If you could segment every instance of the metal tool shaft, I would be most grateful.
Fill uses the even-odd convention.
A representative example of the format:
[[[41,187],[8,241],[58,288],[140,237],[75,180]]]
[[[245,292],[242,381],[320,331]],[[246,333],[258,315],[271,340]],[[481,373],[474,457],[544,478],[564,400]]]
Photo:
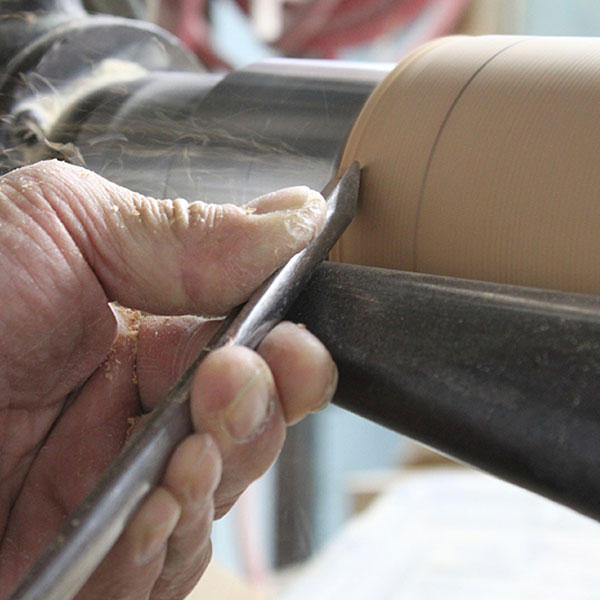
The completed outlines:
[[[328,211],[324,228],[314,241],[265,282],[240,309],[234,310],[224,321],[209,344],[177,382],[143,427],[132,436],[119,457],[107,470],[93,491],[68,519],[54,540],[42,554],[11,596],[9,600],[69,600],[78,592],[121,534],[129,519],[145,497],[160,480],[175,446],[192,431],[189,402],[192,379],[198,366],[211,350],[227,345],[234,344],[255,348],[272,328],[282,319],[318,265],[326,256],[353,218],[356,208],[360,175],[359,167],[355,162],[328,194]]]

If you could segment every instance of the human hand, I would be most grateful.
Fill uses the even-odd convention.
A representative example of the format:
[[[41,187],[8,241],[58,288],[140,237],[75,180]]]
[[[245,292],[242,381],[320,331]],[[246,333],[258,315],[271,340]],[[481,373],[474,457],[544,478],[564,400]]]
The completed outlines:
[[[314,237],[324,222],[325,206],[320,195],[298,187],[259,199],[244,208],[149,199],[119,187],[84,169],[52,160],[14,171],[0,178],[0,387],[3,391],[0,409],[0,598],[5,598],[70,512],[80,503],[102,472],[118,454],[133,426],[155,405],[210,338],[219,322],[187,313],[221,315],[244,300],[257,285]],[[174,599],[186,597],[210,560],[211,521],[225,514],[249,483],[261,475],[275,459],[283,442],[286,427],[330,401],[336,385],[336,369],[327,350],[307,330],[283,322],[268,335],[256,352],[236,346],[216,350],[199,367],[192,390],[191,411],[195,430],[174,452],[161,485],[149,495],[109,554],[76,598],[81,599]]]

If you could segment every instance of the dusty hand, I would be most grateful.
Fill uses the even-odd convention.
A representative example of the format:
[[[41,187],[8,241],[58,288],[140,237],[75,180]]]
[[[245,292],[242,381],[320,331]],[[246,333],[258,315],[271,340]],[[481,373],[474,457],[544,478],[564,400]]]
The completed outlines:
[[[245,208],[147,199],[117,186],[85,170],[56,162],[45,162],[0,177],[0,390],[0,598],[5,598],[68,513],[82,500],[104,468],[114,459],[138,419],[153,408],[214,331],[216,323],[187,313],[220,315],[243,300],[269,274],[314,238],[324,220],[324,204],[319,195],[300,187],[260,199]],[[286,322],[272,331],[256,352],[234,346],[214,352],[197,371],[192,397],[192,416],[197,431],[176,448],[161,486],[149,496],[109,555],[77,598],[170,599],[183,598],[201,575],[210,557],[210,531],[213,518],[224,514],[250,482],[263,473],[278,455],[287,426],[328,402],[335,388],[336,370],[327,351],[309,332]],[[109,300],[131,309],[109,307]]]

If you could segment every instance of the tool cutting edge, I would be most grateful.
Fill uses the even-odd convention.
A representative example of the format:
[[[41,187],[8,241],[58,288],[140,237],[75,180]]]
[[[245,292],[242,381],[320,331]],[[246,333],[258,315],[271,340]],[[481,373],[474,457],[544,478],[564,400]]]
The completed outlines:
[[[129,440],[119,456],[107,470],[90,494],[69,517],[53,541],[43,552],[10,596],[9,600],[68,600],[74,597],[112,547],[139,505],[161,478],[173,450],[193,429],[189,412],[189,398],[192,379],[199,364],[211,351],[226,345],[237,344],[255,348],[275,325],[281,321],[302,289],[355,215],[360,181],[360,166],[354,162],[334,185],[326,187],[327,213],[324,228],[310,245],[294,256],[255,291],[246,304],[232,311],[222,324],[207,346],[176,383],[145,424]]]

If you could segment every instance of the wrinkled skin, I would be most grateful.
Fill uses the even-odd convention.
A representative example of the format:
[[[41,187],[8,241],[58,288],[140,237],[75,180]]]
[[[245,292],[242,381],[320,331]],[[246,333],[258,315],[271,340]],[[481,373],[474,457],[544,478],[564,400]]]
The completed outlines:
[[[117,186],[88,171],[57,162],[43,162],[0,177],[0,390],[0,598],[5,598],[69,512],[81,501],[105,467],[115,458],[132,429],[152,409],[213,333],[217,322],[193,315],[221,315],[240,302],[269,274],[314,238],[324,220],[323,198],[305,188],[295,188],[259,199],[245,208],[148,199]],[[213,518],[224,515],[245,488],[269,467],[282,446],[286,427],[327,404],[335,388],[336,370],[327,351],[309,332],[288,322],[275,327],[256,352],[233,346],[214,352],[196,372],[190,405],[195,431],[176,448],[160,486],[148,496],[117,543],[80,593],[78,599],[182,599],[199,579],[210,558],[210,531]]]

